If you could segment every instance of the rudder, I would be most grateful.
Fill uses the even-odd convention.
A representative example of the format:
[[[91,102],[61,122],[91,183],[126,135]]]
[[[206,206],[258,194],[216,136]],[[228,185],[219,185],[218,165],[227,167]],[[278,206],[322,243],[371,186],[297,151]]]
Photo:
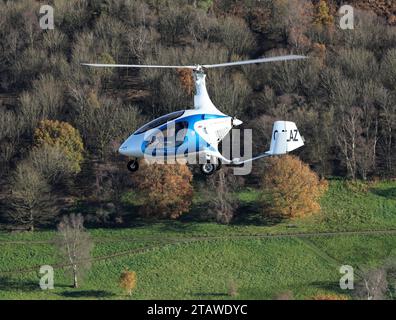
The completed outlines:
[[[285,154],[298,148],[304,145],[304,143],[295,123],[288,121],[276,121],[273,126],[271,142],[270,149],[266,154],[275,155],[280,155]]]

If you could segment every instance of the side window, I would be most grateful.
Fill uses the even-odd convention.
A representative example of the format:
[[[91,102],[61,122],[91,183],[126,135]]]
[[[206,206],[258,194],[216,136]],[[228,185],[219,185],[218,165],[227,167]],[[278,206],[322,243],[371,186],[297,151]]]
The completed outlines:
[[[188,122],[184,121],[180,121],[175,124],[175,135],[176,145],[179,145],[183,143],[188,130]]]
[[[160,131],[159,130],[154,134],[150,140],[150,146],[158,148],[177,147],[181,145],[184,141],[188,128],[188,122],[184,121],[181,121],[174,124],[175,125],[168,126],[164,128]]]

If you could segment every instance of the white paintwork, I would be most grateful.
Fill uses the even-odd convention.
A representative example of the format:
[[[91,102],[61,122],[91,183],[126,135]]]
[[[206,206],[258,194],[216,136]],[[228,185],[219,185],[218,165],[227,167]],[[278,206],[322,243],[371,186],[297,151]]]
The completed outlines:
[[[271,155],[280,155],[285,154],[298,148],[304,145],[304,143],[295,123],[288,121],[276,121],[273,126],[271,142],[270,149],[267,153]]]
[[[194,101],[194,108],[202,113],[214,114],[221,115],[225,115],[216,108],[210,98],[207,91],[206,86],[206,75],[201,71],[194,71],[195,88],[196,88],[195,92]]]
[[[196,122],[194,126],[194,131],[196,131],[204,140],[217,149],[219,143],[228,133],[232,128],[232,117],[223,117],[221,118],[209,119]]]

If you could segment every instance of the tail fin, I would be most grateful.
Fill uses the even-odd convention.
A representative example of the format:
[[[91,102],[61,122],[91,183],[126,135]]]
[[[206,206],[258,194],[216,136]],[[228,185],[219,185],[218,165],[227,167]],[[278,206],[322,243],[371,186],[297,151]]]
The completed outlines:
[[[275,155],[280,155],[285,154],[300,147],[304,145],[304,142],[294,122],[284,121],[276,121],[273,126],[271,143],[269,152],[268,150],[266,154]]]

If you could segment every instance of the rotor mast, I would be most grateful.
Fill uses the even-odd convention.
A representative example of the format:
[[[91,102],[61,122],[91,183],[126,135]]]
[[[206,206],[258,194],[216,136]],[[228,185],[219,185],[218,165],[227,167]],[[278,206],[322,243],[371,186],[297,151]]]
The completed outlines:
[[[211,100],[208,94],[206,86],[206,75],[203,70],[202,66],[198,65],[193,71],[193,75],[195,83],[194,107],[194,108],[206,112],[212,112],[218,114],[222,114],[215,106]]]

